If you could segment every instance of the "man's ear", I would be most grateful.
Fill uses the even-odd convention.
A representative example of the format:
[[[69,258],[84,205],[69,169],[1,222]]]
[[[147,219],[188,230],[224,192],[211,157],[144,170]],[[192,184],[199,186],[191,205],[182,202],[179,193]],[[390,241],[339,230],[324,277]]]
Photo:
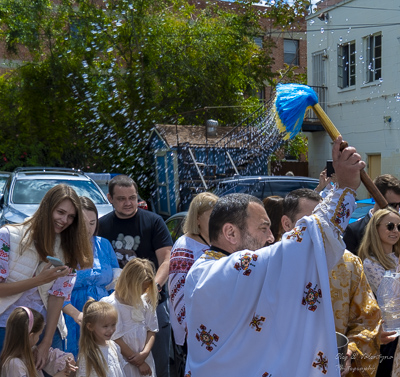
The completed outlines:
[[[107,198],[110,203],[112,203],[112,197],[109,192],[108,194],[107,192]]]
[[[285,215],[283,215],[281,219],[282,228],[283,228],[285,232],[287,232],[293,229],[295,224],[293,224],[289,217]]]
[[[225,223],[222,228],[222,234],[226,241],[227,241],[231,244],[236,245],[239,241],[240,233],[238,228],[234,225],[230,223]]]

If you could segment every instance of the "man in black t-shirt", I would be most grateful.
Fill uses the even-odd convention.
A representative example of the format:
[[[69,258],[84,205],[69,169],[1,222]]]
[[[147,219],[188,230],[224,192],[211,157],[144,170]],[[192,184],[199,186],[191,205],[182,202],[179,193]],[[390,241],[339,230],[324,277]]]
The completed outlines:
[[[164,286],[168,278],[170,253],[173,243],[168,230],[162,218],[157,214],[138,208],[138,186],[132,179],[124,175],[118,175],[109,182],[109,192],[107,196],[114,208],[114,211],[102,217],[99,221],[98,235],[107,239],[111,242],[116,253],[121,269],[132,258],[137,257],[149,259],[154,263],[157,270],[155,280],[161,296],[157,310],[159,329],[152,351],[156,366],[156,373],[158,377],[169,377],[169,355],[170,333],[169,311],[167,304],[167,297]]]

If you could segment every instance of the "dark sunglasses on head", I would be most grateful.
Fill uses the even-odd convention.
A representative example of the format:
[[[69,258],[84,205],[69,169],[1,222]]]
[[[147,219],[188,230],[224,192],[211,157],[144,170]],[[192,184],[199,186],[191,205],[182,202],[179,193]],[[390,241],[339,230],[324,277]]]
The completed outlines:
[[[400,206],[400,202],[396,203],[388,203],[389,206],[393,208],[397,208],[395,207],[399,208]]]
[[[393,222],[388,222],[386,225],[387,230],[389,231],[393,231],[395,227],[396,227],[399,232],[400,232],[400,223],[396,224],[392,223]]]

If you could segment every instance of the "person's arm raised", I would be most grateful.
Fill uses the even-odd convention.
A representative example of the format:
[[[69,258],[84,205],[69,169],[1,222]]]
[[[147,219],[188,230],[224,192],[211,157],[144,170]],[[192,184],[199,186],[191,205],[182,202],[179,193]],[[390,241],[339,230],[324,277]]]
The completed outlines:
[[[335,169],[338,186],[338,188],[332,191],[315,209],[313,213],[318,219],[318,223],[321,230],[324,234],[324,242],[328,268],[329,271],[338,261],[343,254],[345,248],[345,243],[340,239],[349,222],[350,217],[356,206],[355,202],[356,190],[359,186],[361,181],[360,176],[360,171],[365,167],[365,163],[361,159],[361,157],[353,147],[346,147],[341,151],[342,136],[339,136],[334,143],[332,152],[333,164]]]
[[[339,188],[349,188],[353,190],[357,190],[361,182],[360,175],[360,171],[365,168],[366,164],[365,163],[354,147],[349,146],[345,148],[341,151],[340,148],[343,141],[340,135],[334,142],[332,152],[333,165],[335,170],[337,182]]]

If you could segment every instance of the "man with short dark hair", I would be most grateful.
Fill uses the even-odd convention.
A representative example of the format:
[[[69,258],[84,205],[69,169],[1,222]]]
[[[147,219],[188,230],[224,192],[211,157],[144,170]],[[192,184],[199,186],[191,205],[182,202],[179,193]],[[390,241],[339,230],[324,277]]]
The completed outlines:
[[[231,194],[221,197],[216,203],[210,216],[210,222],[209,237],[211,245],[218,245],[230,253],[241,250],[248,249],[253,251],[263,247],[268,243],[275,241],[270,228],[271,223],[262,203],[259,199],[253,196],[245,194]]]
[[[319,193],[315,191],[305,188],[301,188],[292,191],[286,195],[283,201],[283,215],[281,221],[284,230],[287,231],[293,229],[297,221],[306,213],[311,214],[314,209],[318,203],[322,201],[322,199]]]
[[[349,340],[346,364],[348,373],[343,372],[341,377],[345,375],[349,377],[364,376],[374,377],[378,368],[380,351],[379,346],[380,342],[379,333],[381,322],[381,313],[365,275],[361,259],[346,250],[329,274],[329,279],[332,305],[336,331],[346,335]],[[284,198],[283,207],[282,226],[285,232],[291,231],[296,225],[297,221],[306,216],[310,216],[316,207],[322,200],[318,193],[309,189],[299,189],[291,192]]]
[[[236,376],[292,376],[301,377],[338,376],[337,347],[332,305],[329,299],[329,285],[328,270],[334,266],[344,252],[344,245],[340,237],[347,224],[355,203],[355,192],[360,182],[360,170],[366,165],[354,148],[348,147],[340,151],[342,137],[338,137],[334,144],[332,154],[339,188],[323,202],[313,217],[304,218],[293,231],[285,234],[282,241],[255,251],[238,249],[245,247],[250,236],[257,241],[252,246],[264,245],[273,238],[269,226],[269,218],[262,205],[249,200],[245,212],[243,203],[234,204],[237,200],[220,198],[211,214],[209,222],[210,235],[216,226],[219,230],[212,236],[210,250],[205,252],[194,264],[187,275],[185,287],[188,352],[186,371],[188,376],[196,377],[211,376],[215,377]],[[236,211],[242,212],[241,217],[232,223],[227,213],[233,218]]]
[[[349,225],[346,229],[343,235],[343,239],[346,244],[346,248],[353,253],[357,255],[359,246],[363,237],[367,225],[374,212],[378,210],[379,208],[378,204],[375,204],[368,214],[361,219]],[[400,208],[400,180],[389,174],[385,174],[377,177],[374,181],[375,185],[385,198],[390,206],[397,210]]]
[[[116,175],[109,183],[109,192],[107,196],[114,208],[114,211],[100,218],[98,235],[110,241],[116,253],[121,268],[132,258],[137,257],[149,259],[154,263],[156,270],[155,280],[160,293],[160,299],[157,310],[159,329],[152,351],[154,357],[157,377],[169,377],[169,354],[170,332],[169,312],[167,304],[167,296],[164,286],[168,278],[170,253],[173,243],[164,221],[160,216],[149,211],[138,208],[138,186],[131,178],[125,175]]]

